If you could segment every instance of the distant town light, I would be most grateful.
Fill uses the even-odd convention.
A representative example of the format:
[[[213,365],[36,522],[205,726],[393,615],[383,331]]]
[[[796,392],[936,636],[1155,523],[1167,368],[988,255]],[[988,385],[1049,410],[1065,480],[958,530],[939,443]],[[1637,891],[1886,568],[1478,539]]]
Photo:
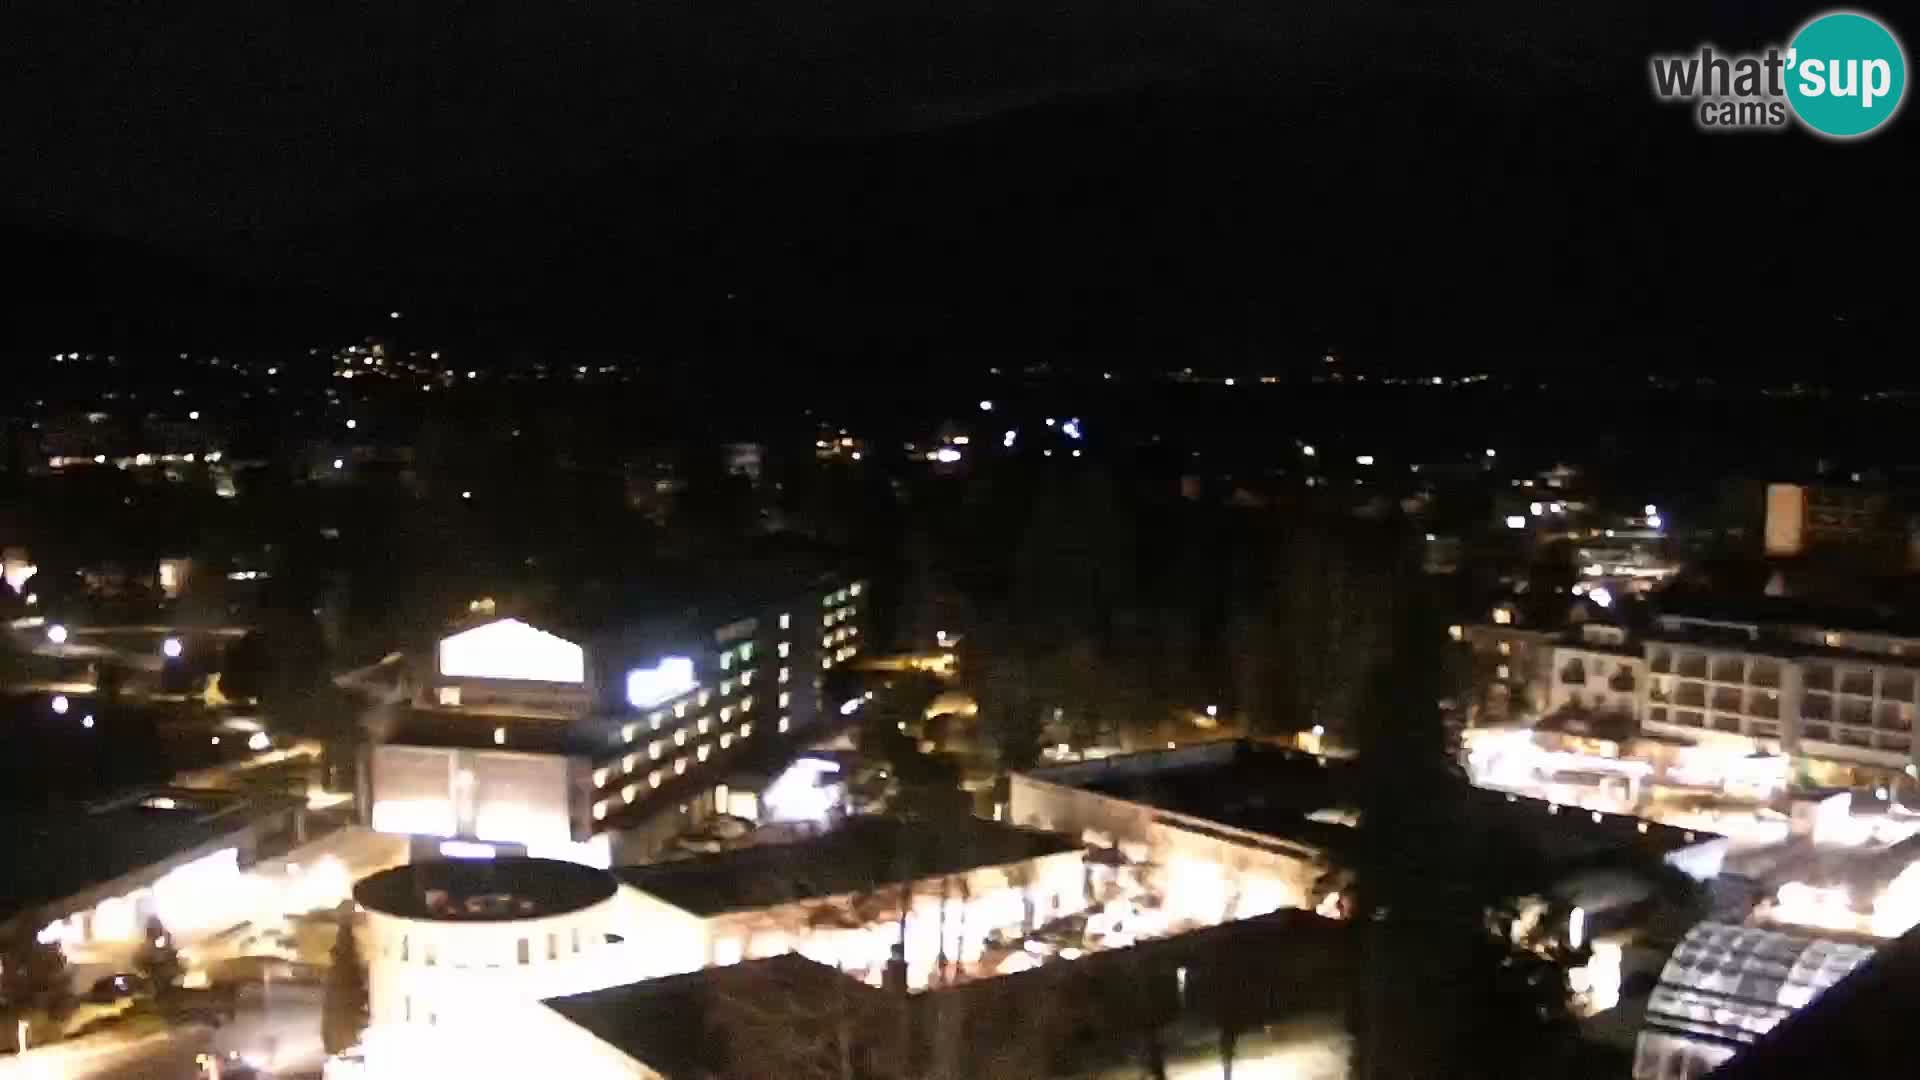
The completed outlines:
[[[1210,717],[1218,717],[1218,706],[1214,704],[1210,704],[1205,707],[1206,714]]]
[[[1061,430],[1069,439],[1079,440],[1082,436],[1082,432],[1080,426],[1080,422],[1078,418],[1072,418],[1061,425]]]
[[[477,370],[470,370],[466,372],[466,377],[470,380],[477,379]]]
[[[49,641],[55,645],[67,643],[69,635],[68,629],[63,624],[54,624],[49,626],[46,633]]]
[[[472,494],[471,490],[462,490],[461,496],[463,500],[469,500],[472,498]]]
[[[1663,520],[1659,514],[1654,514],[1647,517],[1647,523],[1650,528],[1658,529],[1663,526]]]
[[[165,657],[172,659],[178,659],[183,654],[183,645],[180,639],[176,637],[169,637],[164,640],[161,651]]]
[[[1545,513],[1545,504],[1541,502],[1536,501],[1529,504],[1529,512],[1535,516],[1539,516]]]
[[[1009,448],[1014,446],[1017,436],[1017,430],[1009,429],[1003,434],[1003,446]]]
[[[70,700],[64,695],[55,695],[51,700],[51,705],[53,712],[57,715],[66,715],[70,708]]]
[[[82,726],[86,729],[92,729],[95,725],[95,718],[91,713],[82,718]]]
[[[332,468],[336,470],[341,470],[344,466],[344,460],[340,458],[335,458],[332,462]]]
[[[1082,456],[1082,451],[1077,448],[1072,451],[1072,457],[1078,458]]]
[[[217,746],[221,744],[221,737],[216,735],[211,737],[210,738],[210,745]]]
[[[1317,737],[1324,736],[1325,732],[1325,726],[1320,724],[1315,724],[1311,729],[1311,734]]]
[[[493,741],[495,745],[504,745],[506,741],[506,727],[495,727],[493,734]]]
[[[248,741],[248,749],[255,751],[265,751],[270,747],[271,743],[270,735],[263,731],[252,733]]]
[[[195,421],[199,420],[201,415],[199,411],[195,410],[188,413],[188,418]]]
[[[941,463],[952,463],[957,462],[962,459],[962,454],[960,450],[950,447],[946,447],[939,450],[936,454],[936,460]]]
[[[353,430],[357,428],[357,419],[349,419],[345,421],[345,427],[350,430]]]
[[[1570,948],[1577,950],[1581,947],[1585,939],[1586,923],[1586,913],[1584,908],[1575,906],[1572,911],[1569,918],[1568,935],[1568,943]]]
[[[1372,455],[1359,455],[1355,457],[1356,464],[1363,466],[1373,466],[1376,458]]]
[[[1505,520],[1507,527],[1514,530],[1520,530],[1526,528],[1526,517],[1522,515],[1509,515]]]
[[[1302,452],[1304,456],[1312,457],[1316,455],[1316,448],[1310,444],[1302,446]]]
[[[994,406],[993,401],[984,399],[979,402],[979,407],[982,412],[991,412]]]
[[[1613,601],[1611,594],[1608,590],[1602,587],[1594,587],[1588,594],[1595,604],[1603,608],[1610,608]]]
[[[402,318],[402,313],[396,310],[394,311],[390,311],[389,315],[390,319],[394,319],[396,320]]]
[[[1235,378],[1229,377],[1224,380],[1224,386],[1231,387],[1235,385]]]
[[[1492,448],[1487,448],[1484,452],[1486,457],[1493,458],[1497,456],[1496,450]]]
[[[1649,503],[1644,506],[1644,514],[1650,517],[1657,515],[1658,511],[1656,504]]]

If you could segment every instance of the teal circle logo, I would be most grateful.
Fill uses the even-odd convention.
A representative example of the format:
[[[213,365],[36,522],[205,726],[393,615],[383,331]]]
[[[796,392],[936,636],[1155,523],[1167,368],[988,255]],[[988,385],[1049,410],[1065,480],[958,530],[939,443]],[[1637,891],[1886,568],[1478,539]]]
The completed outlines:
[[[1834,138],[1849,138],[1869,134],[1890,119],[1901,105],[1905,83],[1905,58],[1898,39],[1882,24],[1872,17],[1853,12],[1834,12],[1817,17],[1802,27],[1791,43],[1788,58],[1787,99],[1799,119],[1815,132]]]

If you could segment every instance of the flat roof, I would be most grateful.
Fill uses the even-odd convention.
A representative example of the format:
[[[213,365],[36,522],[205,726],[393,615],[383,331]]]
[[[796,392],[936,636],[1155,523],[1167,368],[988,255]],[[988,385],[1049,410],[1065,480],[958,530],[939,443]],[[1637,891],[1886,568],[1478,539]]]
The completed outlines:
[[[614,896],[619,883],[606,871],[565,861],[517,857],[485,859],[452,859],[410,863],[373,874],[354,885],[354,898],[362,907],[392,916],[423,921],[494,922],[554,916],[580,910]]]
[[[820,836],[792,843],[760,846],[695,858],[615,869],[623,882],[701,917],[850,893],[1074,850],[1079,846],[1069,838],[964,816],[933,823],[907,823],[888,818],[858,817]]]
[[[230,792],[157,788],[108,804],[76,805],[56,810],[0,813],[0,887],[0,919],[61,901],[215,842],[253,825],[265,815],[286,811],[296,804],[290,799],[244,796]],[[173,800],[172,809],[148,804],[148,800]]]
[[[1154,751],[1030,770],[1033,779],[1097,793],[1336,854],[1353,842],[1354,829],[1308,817],[1316,811],[1350,808],[1355,778],[1352,763],[1246,740],[1226,740],[1168,751]],[[1713,837],[1620,814],[1603,814],[1597,823],[1589,811],[1470,786],[1462,780],[1459,793],[1471,821],[1491,835],[1504,834],[1528,840],[1552,863],[1564,865],[1643,845],[1663,854]]]

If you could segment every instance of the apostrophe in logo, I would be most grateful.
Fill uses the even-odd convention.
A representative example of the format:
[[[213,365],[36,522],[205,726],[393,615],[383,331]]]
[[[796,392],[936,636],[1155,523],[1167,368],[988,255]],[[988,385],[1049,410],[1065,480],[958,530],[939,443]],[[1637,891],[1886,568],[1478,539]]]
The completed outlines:
[[[1853,12],[1834,12],[1817,17],[1802,27],[1791,43],[1786,59],[1787,77],[1786,96],[1796,116],[1813,131],[1836,139],[1866,135],[1894,116],[1902,101],[1905,82],[1905,58],[1899,42],[1885,26],[1872,17]]]

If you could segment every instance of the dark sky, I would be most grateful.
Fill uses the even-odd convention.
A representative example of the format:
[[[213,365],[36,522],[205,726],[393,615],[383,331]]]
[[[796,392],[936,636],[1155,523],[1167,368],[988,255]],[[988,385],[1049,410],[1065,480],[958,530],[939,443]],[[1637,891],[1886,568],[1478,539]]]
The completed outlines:
[[[290,311],[417,310],[446,335],[482,325],[510,336],[810,352],[869,349],[1306,349],[1359,342],[1403,352],[1534,354],[1629,342],[1720,346],[1734,336],[1823,346],[1830,327],[1881,332],[1902,300],[1885,279],[1788,282],[1783,237],[1827,243],[1842,266],[1913,241],[1911,114],[1869,145],[1831,146],[1798,134],[1711,139],[1648,99],[1644,55],[1713,40],[1733,48],[1781,38],[1815,5],[1753,2],[1437,3],[1377,0],[880,0],[405,4],[94,4],[81,1],[13,15],[0,47],[0,211],[49,270],[20,294],[56,338],[207,333],[207,312],[244,307],[273,327]],[[1765,324],[1785,306],[1795,324],[1785,337]]]

